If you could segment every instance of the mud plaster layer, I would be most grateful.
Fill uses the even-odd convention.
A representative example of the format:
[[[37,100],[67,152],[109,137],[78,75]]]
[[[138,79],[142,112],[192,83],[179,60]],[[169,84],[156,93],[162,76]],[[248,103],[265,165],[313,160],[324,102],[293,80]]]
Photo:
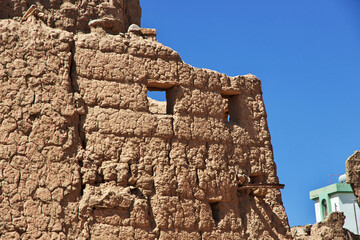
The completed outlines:
[[[348,158],[346,162],[346,174],[347,180],[346,178],[347,183],[351,184],[351,186],[357,199],[358,204],[360,204],[360,151],[355,151],[353,155]]]
[[[72,32],[91,32],[88,24],[90,20],[101,19],[106,20],[107,32],[113,34],[117,34],[120,32],[126,32],[128,28],[131,24],[135,24],[140,25],[141,11],[139,0],[113,0],[109,1],[91,0],[81,1],[83,0],[0,0],[0,19],[14,18],[20,20],[33,3],[36,6],[35,15],[49,26],[54,28],[58,28]]]
[[[74,35],[66,31],[50,28],[39,21],[33,19],[22,24],[12,20],[0,20],[0,176],[1,184],[0,207],[0,234],[2,239],[185,239],[285,239],[289,237],[289,229],[279,190],[238,191],[238,186],[247,183],[278,183],[262,95],[260,81],[253,75],[231,77],[205,69],[194,68],[184,63],[176,52],[155,41],[146,39],[133,34],[109,35],[101,31]],[[150,112],[147,89],[167,91],[169,114]],[[223,113],[227,108],[230,112],[230,122]]]
[[[360,236],[353,233],[347,229],[342,227],[344,226],[345,216],[343,212],[332,212],[322,221],[314,224],[314,225],[297,226],[291,228],[293,239],[298,240],[352,240],[356,240],[360,239]]]

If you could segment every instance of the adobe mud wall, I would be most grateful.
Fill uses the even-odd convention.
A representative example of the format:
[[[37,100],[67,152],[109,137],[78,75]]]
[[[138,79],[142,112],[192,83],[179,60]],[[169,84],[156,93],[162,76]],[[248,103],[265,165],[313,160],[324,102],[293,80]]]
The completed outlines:
[[[313,224],[315,225],[310,225],[291,227],[291,231],[294,240],[359,240],[360,236],[353,233],[347,229],[343,227],[345,220],[345,216],[343,212],[331,212],[323,221]]]
[[[346,178],[347,183],[351,184],[351,186],[357,199],[358,204],[360,204],[360,151],[355,151],[353,155],[348,158],[346,162],[346,174],[347,180]]]
[[[103,27],[93,28],[91,33],[73,33],[46,25],[41,18],[33,16],[21,23],[16,19],[0,20],[0,178],[1,182],[0,209],[0,239],[252,239],[286,239],[290,237],[288,222],[282,203],[266,118],[260,80],[251,75],[232,77],[205,69],[198,69],[185,64],[176,52],[158,43],[150,30],[134,33],[111,35]],[[147,89],[167,92],[167,109],[147,97]]]
[[[73,32],[90,32],[89,21],[99,19],[106,20],[105,28],[108,33],[117,34],[120,32],[125,32],[131,24],[136,24],[140,25],[141,11],[139,0],[112,0],[108,1],[94,0],[88,0],[84,1],[80,0],[50,0],[0,0],[0,19],[6,19],[11,18],[20,20],[32,4],[36,5],[35,15],[50,27],[57,28]]]

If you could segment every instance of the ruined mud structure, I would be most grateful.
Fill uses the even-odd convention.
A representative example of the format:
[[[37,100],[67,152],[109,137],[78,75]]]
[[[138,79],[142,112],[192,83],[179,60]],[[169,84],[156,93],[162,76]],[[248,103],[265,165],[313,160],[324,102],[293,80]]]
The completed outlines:
[[[347,183],[351,184],[351,186],[357,199],[358,205],[360,202],[360,151],[355,151],[355,153],[347,159],[346,164],[346,172],[347,180],[346,178]]]
[[[297,240],[308,240],[312,239],[331,240],[335,239],[338,240],[360,240],[360,235],[357,235],[345,228],[343,228],[345,217],[344,213],[340,212],[331,212],[324,220],[313,225],[309,224],[304,226],[296,226],[291,228],[292,237]],[[360,151],[355,151],[355,153],[347,159],[346,164],[346,169],[347,183],[351,184],[353,190],[355,195],[356,195],[358,204],[360,203]]]
[[[333,212],[327,216],[322,222],[315,223],[314,225],[308,225],[296,227],[291,228],[292,235],[295,240],[359,240],[360,236],[353,233],[347,229],[343,227],[345,219],[345,216],[343,212]]]
[[[286,239],[291,237],[287,217],[283,208],[276,170],[259,79],[252,75],[232,77],[205,69],[198,69],[185,64],[175,51],[157,42],[155,29],[141,29],[132,24],[128,33],[124,33],[132,23],[140,24],[140,6],[137,0],[89,1],[34,1],[6,0],[0,2],[0,59],[0,187],[0,239]],[[160,103],[147,97],[147,90],[166,92],[167,104]]]

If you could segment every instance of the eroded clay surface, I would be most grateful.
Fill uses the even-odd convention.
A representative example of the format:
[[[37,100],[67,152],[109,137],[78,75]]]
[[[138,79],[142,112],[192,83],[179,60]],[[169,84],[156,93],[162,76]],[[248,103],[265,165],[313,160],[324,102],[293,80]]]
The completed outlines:
[[[1,186],[0,209],[0,234],[2,239],[34,239],[38,237],[45,239],[65,239],[66,235],[77,236],[81,229],[78,213],[79,198],[81,191],[81,169],[77,155],[80,143],[78,132],[80,108],[75,107],[76,97],[71,89],[70,72],[72,55],[73,35],[65,31],[48,28],[40,22],[27,22],[22,25],[12,20],[1,20],[0,25],[0,80],[0,87],[1,91],[0,100],[0,176]]]
[[[144,35],[134,33],[111,35],[99,28],[89,33],[71,33],[64,30],[51,28],[35,17],[20,24],[18,20],[0,20],[0,27],[0,171],[1,188],[0,209],[0,234],[2,239],[240,239],[286,239],[291,236],[279,189],[260,187],[245,190],[238,187],[249,185],[278,184],[263,100],[260,80],[252,75],[230,77],[210,70],[194,68],[183,62],[177,52]],[[147,89],[167,91],[167,107],[153,104],[147,97]]]
[[[360,203],[360,151],[355,151],[353,155],[348,158],[346,162],[346,174],[347,180],[346,178],[347,183],[351,184],[352,190],[353,188],[354,193],[357,198],[357,202]]]
[[[20,19],[33,4],[37,7],[33,15],[45,22],[50,27],[62,29],[73,32],[90,32],[90,29],[88,25],[89,21],[98,19],[106,20],[107,32],[114,34],[118,34],[120,32],[126,32],[128,28],[131,24],[135,24],[140,25],[141,11],[139,0],[113,0],[109,1],[93,0],[88,0],[86,1],[80,0],[14,0],[0,0],[0,19],[4,19],[11,18]]]
[[[360,236],[353,233],[347,229],[343,227],[345,219],[345,216],[343,212],[333,212],[327,216],[324,220],[313,225],[306,225],[302,227],[301,226],[293,227],[291,228],[292,236],[297,240],[356,240],[360,239]]]

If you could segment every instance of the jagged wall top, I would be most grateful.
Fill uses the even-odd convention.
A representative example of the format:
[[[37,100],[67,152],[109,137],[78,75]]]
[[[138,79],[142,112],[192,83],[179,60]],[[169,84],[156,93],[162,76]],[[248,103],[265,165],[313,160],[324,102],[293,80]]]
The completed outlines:
[[[20,19],[33,3],[36,5],[37,11],[42,13],[39,16],[48,26],[63,29],[72,32],[89,32],[90,30],[88,25],[89,21],[96,19],[106,19],[108,23],[108,33],[117,34],[120,32],[125,32],[130,25],[134,23],[140,26],[141,10],[139,0],[49,0],[0,0],[0,19],[13,18]]]

